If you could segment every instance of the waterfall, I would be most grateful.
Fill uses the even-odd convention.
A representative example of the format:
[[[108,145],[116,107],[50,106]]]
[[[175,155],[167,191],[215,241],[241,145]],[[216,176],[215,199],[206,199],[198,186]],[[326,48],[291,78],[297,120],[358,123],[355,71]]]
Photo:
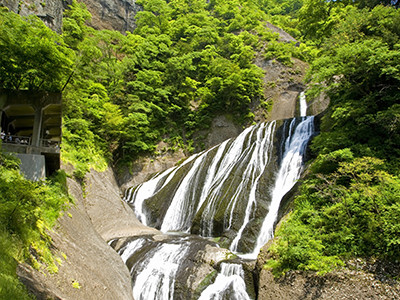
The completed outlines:
[[[199,168],[203,167],[203,162],[207,156],[208,153],[211,149],[200,155],[194,162],[192,166],[187,174],[183,179],[177,190],[167,211],[163,222],[161,227],[161,231],[165,232],[175,230],[179,230],[184,231],[189,229],[191,220],[190,217],[192,216],[194,207],[193,195],[190,195],[191,190],[190,187],[196,185],[196,181]]]
[[[242,266],[238,264],[221,263],[221,270],[218,275],[213,284],[209,285],[202,293],[199,300],[211,300],[209,299],[217,300],[221,299],[242,300],[250,300],[250,298],[246,291],[246,286],[244,280],[244,272]]]
[[[257,257],[259,250],[267,241],[273,237],[273,232],[277,217],[280,204],[283,197],[294,185],[299,178],[301,174],[304,161],[304,157],[308,141],[314,133],[314,117],[303,117],[301,123],[296,128],[292,136],[290,134],[286,140],[284,156],[275,182],[271,197],[271,201],[268,214],[265,218],[258,237],[256,245],[253,252],[244,257],[254,259]],[[291,125],[295,122],[294,118]]]
[[[234,140],[230,144],[228,149],[219,163],[219,167],[212,177],[207,178],[211,183],[208,190],[203,189],[202,193],[206,194],[203,212],[201,214],[201,223],[202,231],[201,229],[202,236],[212,236],[213,230],[213,225],[214,217],[220,201],[224,196],[221,192],[222,188],[227,180],[234,171],[236,165],[247,154],[242,151],[246,146],[246,138],[251,137],[254,129],[254,126],[246,129]],[[235,188],[235,192],[232,197],[231,206],[234,206],[235,200],[240,188]]]
[[[172,169],[168,169],[159,175],[154,177],[148,181],[145,182],[139,185],[135,190],[132,188],[128,190],[128,193],[124,200],[129,203],[132,203],[132,199],[135,199],[134,206],[134,211],[140,222],[141,222],[145,225],[148,225],[147,222],[146,214],[143,208],[143,204],[144,200],[155,194],[158,184],[169,174],[174,170]]]
[[[130,270],[131,275],[134,280],[133,289],[133,295],[135,300],[143,300],[154,299],[163,300],[174,299],[175,276],[191,244],[184,241],[180,243],[158,243],[140,256]],[[145,238],[139,239],[130,242],[118,252],[121,256],[125,263],[137,252],[141,251],[145,244],[155,243]]]
[[[301,117],[305,117],[307,114],[307,107],[306,96],[304,91],[302,91],[299,96],[300,111],[300,115]]]
[[[137,266],[136,275],[137,273],[135,285],[133,291],[134,298],[138,300],[143,299],[143,300],[154,299],[173,299],[174,293],[175,276],[180,264],[181,259],[183,258],[188,248],[187,244],[180,245],[170,244],[161,244],[154,249],[153,254],[155,255],[149,257]]]
[[[162,232],[174,231],[191,232],[206,237],[226,236],[229,240],[230,250],[236,253],[256,253],[261,243],[272,237],[268,231],[272,230],[282,197],[292,188],[302,171],[303,158],[307,143],[313,132],[313,116],[281,121],[279,128],[276,121],[261,124],[247,128],[235,139],[228,140],[208,150],[191,157],[180,166],[165,171],[139,186],[135,191],[129,190],[125,200],[132,205],[139,219],[146,225],[151,225],[148,218],[148,206],[157,207],[158,219],[154,221]],[[248,232],[260,234],[251,239]],[[276,160],[276,155],[281,156],[280,162]],[[260,221],[266,216],[264,224]]]
[[[146,211],[143,205],[144,201],[150,197],[153,196],[166,185],[167,185],[177,172],[179,167],[173,167],[161,173],[156,175],[149,180],[139,185],[136,189],[133,187],[127,190],[127,192],[123,200],[128,203],[133,205],[134,211],[140,222],[149,227]],[[199,154],[189,157],[180,167],[182,167],[189,163],[196,158]]]
[[[271,136],[276,122],[271,122],[268,127],[267,132],[262,140],[258,135],[256,142],[256,147],[260,148],[255,150],[250,161],[251,162],[245,170],[245,177],[249,177],[246,176],[248,172],[253,171],[253,173],[257,167],[259,169],[258,174],[255,178],[252,184],[246,209],[243,223],[238,232],[230,247],[233,252],[237,252],[238,243],[242,236],[244,230],[250,219],[253,206],[256,204],[256,190],[259,181],[264,172],[264,170],[267,165],[268,158],[270,157],[270,153],[272,146],[272,140]],[[260,136],[260,130],[256,133]],[[231,216],[234,215],[232,211]]]
[[[238,137],[226,141],[208,150],[190,157],[179,166],[167,170],[156,175],[148,181],[136,187],[127,190],[124,200],[129,203],[142,223],[158,228],[169,236],[175,231],[197,234],[203,237],[220,239],[229,250],[242,258],[256,259],[260,249],[273,235],[282,198],[291,190],[302,173],[307,145],[314,132],[314,116],[306,116],[307,108],[305,93],[299,96],[301,117],[291,119],[258,124],[245,129]],[[176,284],[177,274],[188,274],[190,268],[186,265],[197,253],[192,246],[212,242],[200,237],[195,241],[175,234],[174,240],[152,242],[149,237],[131,241],[119,250],[120,255],[129,268],[134,282],[133,292],[135,299],[162,299],[185,298],[180,294],[176,294],[175,286],[183,287],[189,282]],[[202,291],[200,299],[250,299],[246,290],[241,264],[221,263],[220,271],[212,284]]]

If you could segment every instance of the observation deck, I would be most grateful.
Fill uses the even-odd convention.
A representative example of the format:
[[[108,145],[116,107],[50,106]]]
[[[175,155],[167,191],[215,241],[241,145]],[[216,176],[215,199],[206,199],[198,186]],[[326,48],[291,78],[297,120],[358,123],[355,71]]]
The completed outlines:
[[[60,168],[61,125],[62,110],[61,107],[61,93],[56,93],[28,91],[0,90],[0,117],[2,148],[4,152],[14,153],[17,157],[21,159],[21,170],[28,179],[37,180],[44,178]]]

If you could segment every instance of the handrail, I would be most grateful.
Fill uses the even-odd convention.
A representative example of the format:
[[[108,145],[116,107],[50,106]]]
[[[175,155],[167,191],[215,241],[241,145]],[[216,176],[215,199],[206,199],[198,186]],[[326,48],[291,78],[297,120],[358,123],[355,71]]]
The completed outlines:
[[[56,141],[49,139],[40,139],[40,143],[41,147],[50,147],[58,149],[60,145],[60,141]]]
[[[32,141],[31,137],[26,136],[8,135],[3,134],[2,133],[1,138],[2,143],[7,144],[13,144],[25,146],[32,146]],[[60,147],[61,142],[60,141],[56,141],[49,139],[40,139],[40,147],[59,149]]]
[[[17,144],[26,145],[31,145],[31,137],[26,136],[22,136],[10,135],[1,134],[1,139],[3,143]]]

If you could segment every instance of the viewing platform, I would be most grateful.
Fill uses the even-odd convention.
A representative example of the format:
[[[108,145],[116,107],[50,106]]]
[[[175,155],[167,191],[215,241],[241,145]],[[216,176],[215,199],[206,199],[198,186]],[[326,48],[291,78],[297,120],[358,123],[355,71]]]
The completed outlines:
[[[60,154],[60,142],[49,139],[40,139],[39,146],[33,146],[31,142],[31,137],[25,136],[9,136],[5,135],[5,136],[1,138],[2,142],[2,147],[4,151],[9,152],[21,153],[30,154],[36,154],[47,153]]]
[[[62,114],[61,101],[61,93],[52,93],[40,91],[0,90],[0,115],[2,150],[6,152],[15,154],[21,161],[21,171],[28,179],[37,180],[44,178],[60,168],[61,125]]]

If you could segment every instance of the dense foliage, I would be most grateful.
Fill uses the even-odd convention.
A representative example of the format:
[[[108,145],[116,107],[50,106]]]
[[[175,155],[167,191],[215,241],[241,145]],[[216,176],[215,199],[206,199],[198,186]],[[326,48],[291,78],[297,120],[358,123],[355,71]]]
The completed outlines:
[[[197,148],[201,148],[201,130],[207,129],[215,115],[226,114],[243,126],[254,119],[249,107],[265,103],[263,98],[262,70],[254,65],[255,56],[261,54],[267,59],[276,59],[290,66],[292,56],[303,58],[310,56],[305,48],[277,42],[279,35],[270,31],[265,25],[266,15],[253,1],[229,0],[207,2],[203,0],[188,1],[177,1],[152,0],[136,2],[144,7],[136,16],[137,30],[124,34],[107,30],[98,31],[85,25],[91,16],[83,3],[74,2],[65,12],[62,37],[57,35],[47,28],[35,17],[23,18],[3,10],[0,16],[1,27],[0,48],[2,54],[0,88],[20,88],[63,91],[64,104],[63,159],[75,165],[77,177],[82,177],[91,166],[101,170],[110,162],[129,162],[140,154],[154,152],[158,143],[162,140],[168,144],[168,149],[180,147],[190,151],[194,148],[194,137],[197,136]]]
[[[61,172],[45,182],[32,182],[23,178],[19,171],[19,163],[15,157],[0,153],[0,299],[30,299],[24,287],[19,281],[15,271],[18,262],[27,262],[38,269],[45,268],[50,272],[57,272],[57,259],[51,251],[51,239],[47,232],[53,225],[62,212],[71,202],[66,190],[65,174]]]
[[[96,31],[86,26],[84,21],[90,17],[83,5],[74,2],[66,14],[63,39],[75,50],[76,56],[74,73],[64,95],[66,102],[64,125],[64,141],[71,146],[65,153],[71,161],[83,161],[86,166],[91,162],[99,161],[98,157],[112,158],[114,162],[128,161],[140,154],[153,152],[158,142],[163,139],[171,150],[177,146],[192,151],[195,134],[208,127],[213,117],[218,114],[227,114],[243,125],[253,120],[250,107],[264,102],[262,98],[262,70],[253,64],[257,52],[261,52],[268,59],[277,59],[290,65],[290,55],[299,56],[304,54],[296,47],[276,42],[278,35],[265,28],[266,15],[251,1],[228,0],[207,2],[202,0],[182,1],[151,0],[136,2],[143,5],[143,11],[137,12],[137,29],[132,33],[123,34],[111,31]],[[201,139],[196,145],[201,147]]]
[[[320,8],[328,12],[322,24],[316,29],[304,32],[300,23],[298,28],[304,39],[320,45],[318,57],[313,63],[309,73],[310,84],[314,86],[309,95],[325,89],[331,100],[330,106],[322,120],[320,135],[313,140],[312,149],[317,157],[311,165],[309,177],[303,182],[300,194],[295,202],[293,211],[277,233],[277,238],[270,250],[273,259],[266,264],[273,268],[276,275],[291,269],[314,270],[323,274],[342,264],[344,260],[354,257],[397,260],[400,255],[400,215],[399,180],[400,110],[398,93],[400,84],[400,12],[392,7],[379,5],[375,6],[356,3],[319,2]],[[315,22],[307,18],[301,22]],[[303,11],[307,2],[299,9]]]
[[[313,174],[302,186],[301,195],[295,199],[295,209],[287,220],[280,228],[277,233],[277,239],[269,251],[275,256],[275,260],[271,260],[266,264],[274,268],[274,272],[278,275],[291,269],[313,270],[323,274],[343,264],[342,260],[356,257],[397,259],[400,255],[400,179],[384,171],[384,161],[371,157],[355,158],[349,149],[343,149],[324,155],[319,156],[312,168]]]
[[[8,89],[16,89],[45,90],[54,91],[61,90],[62,86],[66,83],[68,73],[71,69],[73,52],[65,46],[62,39],[59,35],[47,28],[41,20],[36,17],[31,16],[23,19],[9,12],[5,9],[0,7],[0,87]]]

